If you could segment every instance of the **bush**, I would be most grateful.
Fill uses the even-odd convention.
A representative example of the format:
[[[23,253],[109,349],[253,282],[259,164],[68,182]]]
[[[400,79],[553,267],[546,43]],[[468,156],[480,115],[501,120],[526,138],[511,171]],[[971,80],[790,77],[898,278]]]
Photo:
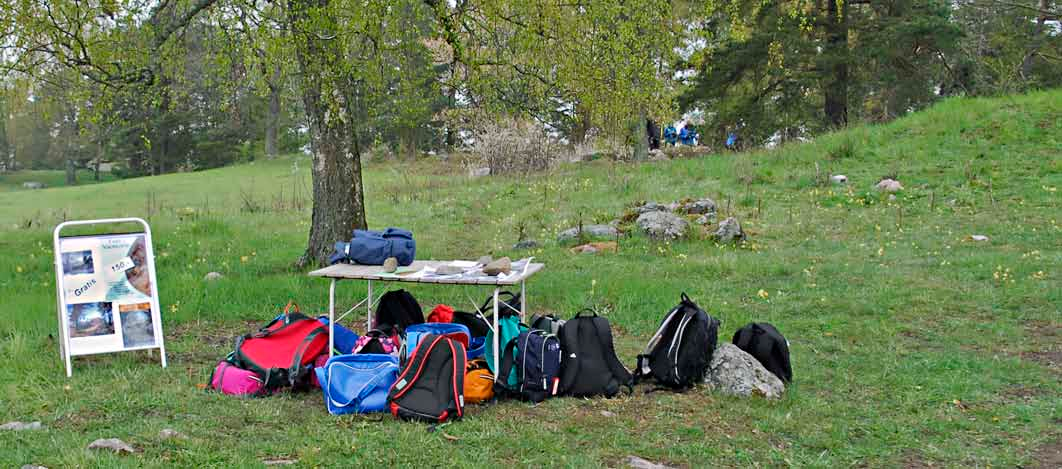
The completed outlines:
[[[483,122],[475,131],[474,142],[470,149],[471,157],[468,162],[469,166],[490,168],[490,174],[525,173],[550,169],[566,152],[564,146],[557,140],[549,136],[541,124],[525,120],[501,118]]]

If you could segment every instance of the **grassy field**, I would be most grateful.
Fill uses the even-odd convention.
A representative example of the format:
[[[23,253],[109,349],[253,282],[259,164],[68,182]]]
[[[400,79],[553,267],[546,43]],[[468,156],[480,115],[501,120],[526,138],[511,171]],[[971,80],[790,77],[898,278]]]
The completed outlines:
[[[534,256],[548,267],[528,285],[531,310],[568,315],[592,305],[612,320],[621,359],[629,365],[683,290],[722,321],[721,342],[748,321],[772,321],[791,341],[796,381],[779,401],[731,398],[701,388],[682,394],[659,392],[610,399],[554,399],[537,406],[516,402],[468,408],[466,419],[434,431],[385,416],[329,416],[318,392],[247,400],[206,393],[196,387],[231,348],[233,337],[266,322],[291,298],[313,313],[327,307],[327,284],[291,267],[305,245],[309,221],[307,159],[291,157],[210,171],[0,195],[0,292],[5,310],[0,326],[0,420],[43,421],[44,430],[0,433],[0,465],[41,464],[50,467],[260,467],[267,458],[288,458],[303,466],[620,466],[627,455],[686,467],[927,467],[1054,467],[1062,450],[1062,192],[1062,91],[998,99],[953,100],[890,124],[857,128],[769,151],[640,164],[594,161],[528,177],[466,178],[459,169],[419,162],[369,166],[366,173],[369,225],[409,227],[417,234],[419,258],[476,258],[482,254]],[[142,215],[152,222],[170,367],[161,370],[152,354],[136,352],[76,359],[73,379],[65,378],[58,354],[51,230],[61,219]],[[700,232],[691,240],[656,244],[635,233],[622,238],[617,254],[575,255],[554,241],[557,232],[580,222],[608,222],[640,200],[663,202],[708,195],[741,220],[751,239],[742,247],[718,246]],[[439,301],[465,307],[489,292],[414,286],[410,289],[427,309]],[[142,451],[119,457],[85,450],[89,441],[118,436]],[[882,176],[896,176],[906,188],[893,201],[871,189]],[[510,250],[522,230],[543,245],[532,252]],[[347,304],[364,295],[363,284],[346,283],[338,296]],[[820,182],[828,172],[848,175],[847,187]],[[175,428],[189,438],[165,441],[157,435],[162,428]],[[225,274],[217,283],[202,281],[209,270]],[[990,237],[983,243],[969,240],[973,233]]]

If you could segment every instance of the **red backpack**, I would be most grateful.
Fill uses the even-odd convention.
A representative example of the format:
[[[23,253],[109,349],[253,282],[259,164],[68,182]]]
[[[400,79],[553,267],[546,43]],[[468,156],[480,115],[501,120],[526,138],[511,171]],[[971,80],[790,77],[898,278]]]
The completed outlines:
[[[281,315],[254,334],[248,334],[238,339],[233,356],[233,362],[239,367],[253,371],[261,377],[265,388],[270,390],[288,386],[299,389],[309,384],[312,373],[312,363],[322,354],[327,353],[328,337],[328,327],[319,321],[302,315],[294,303],[289,303]]]

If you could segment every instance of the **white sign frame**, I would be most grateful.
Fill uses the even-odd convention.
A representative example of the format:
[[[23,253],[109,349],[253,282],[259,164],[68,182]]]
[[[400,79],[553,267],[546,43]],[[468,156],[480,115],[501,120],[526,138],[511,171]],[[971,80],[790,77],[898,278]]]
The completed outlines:
[[[154,258],[151,230],[147,222],[140,218],[111,218],[107,219],[68,221],[58,224],[53,233],[53,245],[55,260],[58,324],[60,331],[60,354],[65,363],[67,378],[72,376],[72,356],[112,353],[134,350],[160,349],[161,367],[165,368],[167,364],[159,301],[158,288]],[[151,284],[149,299],[151,318],[154,337],[154,344],[149,345],[115,348],[109,350],[85,351],[80,352],[71,349],[71,340],[65,295],[63,260],[61,231],[65,228],[73,226],[112,224],[119,223],[139,223],[143,228],[143,233],[106,233],[75,237],[82,238],[126,236],[144,236],[145,259]],[[112,311],[112,316],[120,313],[117,311]]]

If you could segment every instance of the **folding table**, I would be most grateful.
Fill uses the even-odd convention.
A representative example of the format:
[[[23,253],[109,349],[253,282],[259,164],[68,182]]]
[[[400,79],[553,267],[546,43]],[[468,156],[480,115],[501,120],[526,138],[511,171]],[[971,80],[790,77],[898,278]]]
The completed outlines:
[[[426,267],[435,268],[452,263],[454,261],[414,261],[412,265],[402,269],[409,272],[395,274],[382,272],[382,266],[368,265],[336,264],[310,272],[309,276],[327,278],[331,280],[329,291],[329,356],[333,354],[334,342],[335,304],[335,291],[337,282],[343,280],[363,280],[367,282],[367,298],[356,305],[352,310],[365,304],[367,315],[367,328],[371,330],[373,326],[373,281],[460,285],[483,286],[494,286],[493,295],[493,311],[494,325],[498,325],[499,293],[503,286],[520,285],[521,301],[519,314],[523,320],[526,309],[526,280],[544,267],[543,263],[528,263],[525,269],[515,272],[503,279],[495,277],[473,277],[451,278],[430,276],[426,277],[412,276],[416,272],[422,270]],[[500,352],[499,335],[495,332],[491,346],[494,353],[494,370],[498,370]]]

